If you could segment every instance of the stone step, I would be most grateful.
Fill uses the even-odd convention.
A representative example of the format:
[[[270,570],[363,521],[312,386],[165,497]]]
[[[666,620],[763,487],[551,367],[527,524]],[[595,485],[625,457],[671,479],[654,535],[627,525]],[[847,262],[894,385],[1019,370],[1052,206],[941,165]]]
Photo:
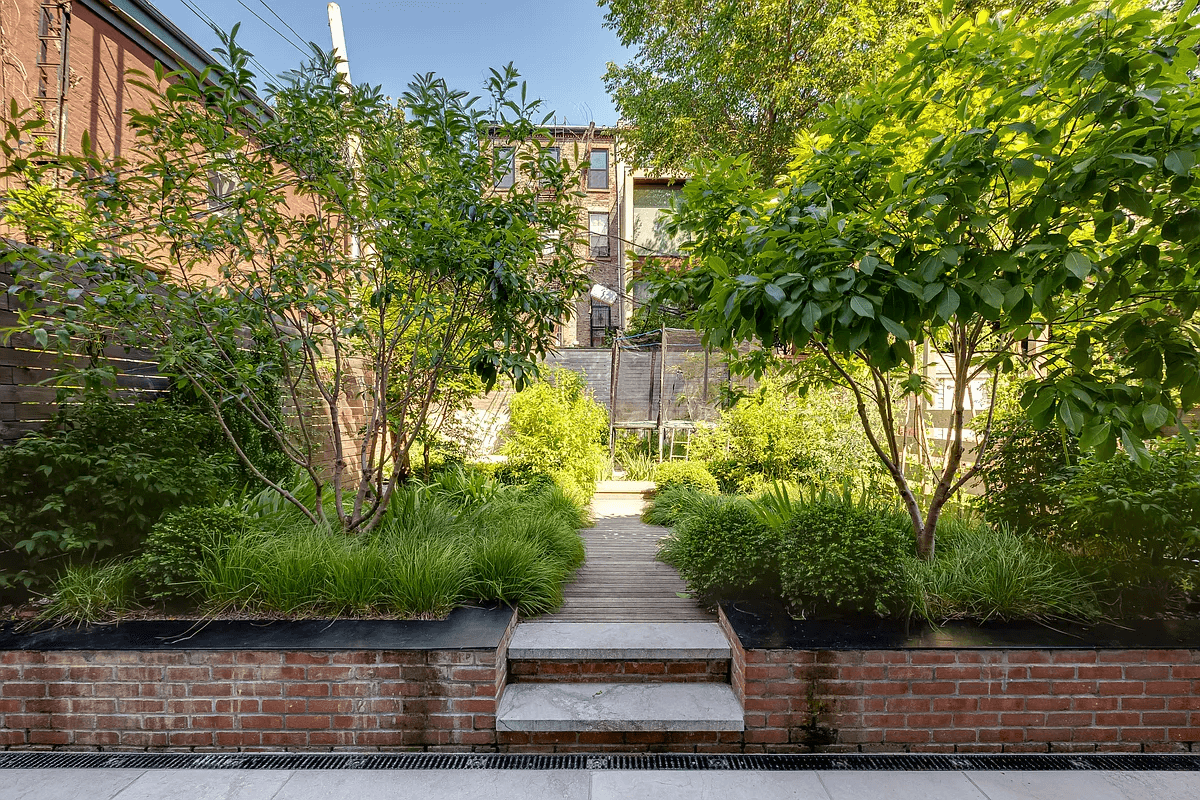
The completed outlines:
[[[743,709],[728,684],[710,683],[517,683],[506,686],[497,710],[496,727],[498,732],[570,732],[593,731],[624,732],[662,731],[689,732],[744,731]]]
[[[509,660],[534,660],[580,661],[623,660],[695,661],[729,659],[731,654],[728,640],[718,624],[698,622],[616,623],[525,622],[518,625],[509,644],[508,655]]]

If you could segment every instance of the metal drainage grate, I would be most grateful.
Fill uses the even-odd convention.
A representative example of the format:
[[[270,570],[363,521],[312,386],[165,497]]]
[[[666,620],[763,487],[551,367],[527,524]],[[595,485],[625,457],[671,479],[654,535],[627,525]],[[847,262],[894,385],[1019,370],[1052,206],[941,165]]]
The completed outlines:
[[[799,754],[795,755],[637,754],[618,755],[559,754],[321,753],[116,753],[0,751],[0,769],[103,769],[386,770],[478,769],[509,770],[723,770],[796,771],[807,770],[850,771],[1066,771],[1089,770],[1138,771],[1200,771],[1200,754],[1080,754],[1076,755],[1022,754],[939,755],[931,754]]]

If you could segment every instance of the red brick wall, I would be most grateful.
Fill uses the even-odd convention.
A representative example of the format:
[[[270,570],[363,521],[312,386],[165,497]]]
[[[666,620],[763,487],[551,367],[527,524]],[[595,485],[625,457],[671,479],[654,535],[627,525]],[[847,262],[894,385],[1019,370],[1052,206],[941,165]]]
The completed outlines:
[[[331,652],[231,651],[79,651],[57,652],[10,651],[0,654],[0,748],[17,749],[328,750],[333,749],[495,750],[495,712],[504,660],[494,650],[471,651]]]
[[[733,643],[732,683],[745,708],[745,751],[781,752],[802,750],[964,752],[1200,751],[1200,650],[949,650],[945,649],[858,651],[743,650],[722,613],[721,620]]]

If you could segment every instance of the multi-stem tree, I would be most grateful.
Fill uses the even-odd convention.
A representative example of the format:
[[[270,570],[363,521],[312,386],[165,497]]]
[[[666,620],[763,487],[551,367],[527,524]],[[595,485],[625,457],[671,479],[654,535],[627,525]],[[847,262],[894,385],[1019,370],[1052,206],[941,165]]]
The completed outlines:
[[[766,191],[742,158],[711,164],[686,186],[677,224],[692,234],[693,270],[659,280],[662,295],[698,302],[697,324],[720,346],[753,339],[808,352],[852,391],[867,436],[910,513],[919,551],[932,558],[938,517],[948,500],[972,478],[976,467],[965,465],[969,386],[984,380],[993,394],[997,375],[1024,359],[1032,375],[1021,401],[1037,424],[1060,424],[1105,457],[1121,446],[1132,458],[1144,455],[1144,440],[1187,428],[1186,412],[1200,401],[1200,332],[1194,318],[1200,296],[1200,192],[1194,180],[1200,141],[1200,99],[1193,79],[1200,28],[1192,0],[1177,11],[1157,12],[1140,3],[1078,4],[1043,17],[1012,21],[1007,15],[950,18],[950,2],[930,33],[911,41],[894,76],[867,86],[824,110],[826,120],[804,141],[785,181]],[[927,391],[915,351],[927,347],[951,373],[947,454],[928,497],[920,498],[903,470],[898,399]],[[985,444],[991,420],[987,415],[970,423]]]
[[[577,176],[542,151],[550,136],[512,66],[491,74],[486,105],[430,75],[416,77],[397,105],[375,87],[346,85],[331,57],[320,53],[272,90],[270,107],[256,101],[248,53],[227,38],[224,70],[145,74],[138,79],[162,97],[153,107],[130,114],[137,145],[129,159],[115,164],[94,153],[58,161],[24,151],[19,111],[9,127],[4,172],[31,185],[51,185],[75,206],[69,249],[52,255],[20,247],[5,256],[20,267],[11,293],[28,304],[16,327],[68,353],[83,336],[155,351],[166,373],[188,382],[216,411],[237,405],[266,429],[312,487],[301,495],[246,463],[253,474],[317,521],[326,520],[350,532],[376,526],[396,486],[410,477],[410,451],[448,387],[469,371],[491,382],[504,375],[523,385],[586,282],[573,252],[579,224],[572,196]],[[495,188],[508,165],[496,163],[489,144],[497,137],[524,144],[517,168],[525,178],[503,192]],[[8,221],[42,242],[67,241],[53,217],[9,214]],[[92,233],[81,246],[79,227]]]

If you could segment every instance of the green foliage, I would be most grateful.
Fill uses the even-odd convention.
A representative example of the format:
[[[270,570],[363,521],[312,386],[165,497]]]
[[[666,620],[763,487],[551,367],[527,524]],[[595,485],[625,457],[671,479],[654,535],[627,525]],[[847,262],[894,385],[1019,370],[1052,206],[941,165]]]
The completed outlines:
[[[510,419],[502,452],[516,468],[549,475],[573,496],[585,501],[590,498],[607,459],[607,414],[604,408],[591,397],[581,376],[568,370],[554,370],[548,379],[536,382],[514,395],[510,403]]]
[[[1193,558],[1200,553],[1200,454],[1180,441],[1151,450],[1144,465],[1120,454],[1106,461],[1089,460],[1060,488],[1065,523],[1058,537],[1075,547],[1114,562],[1145,559],[1153,563],[1182,558]]]
[[[694,322],[717,347],[755,340],[766,347],[808,348],[879,412],[879,454],[912,510],[921,553],[932,556],[938,507],[962,486],[964,442],[959,421],[951,426],[947,459],[925,509],[917,505],[890,440],[901,430],[891,399],[926,390],[915,356],[927,343],[937,356],[954,356],[953,412],[964,411],[967,385],[1028,360],[1037,369],[1021,400],[1036,426],[1061,423],[1087,449],[1111,456],[1119,443],[1137,458],[1145,458],[1144,440],[1157,437],[1200,400],[1200,342],[1194,318],[1200,294],[1200,190],[1193,174],[1200,146],[1200,98],[1193,79],[1200,22],[1192,3],[1158,12],[1138,2],[1118,2],[1105,9],[1088,2],[1018,20],[1004,15],[934,19],[927,34],[911,40],[894,72],[823,108],[823,119],[800,143],[785,180],[765,191],[743,157],[706,165],[685,186],[675,226],[689,236],[693,268],[653,287],[660,299],[696,301]],[[1016,343],[1042,329],[1046,344],[1023,354]],[[846,367],[861,364],[863,377]]]
[[[519,389],[531,378],[588,280],[575,246],[581,227],[576,201],[578,172],[546,153],[551,118],[532,100],[513,65],[489,72],[482,95],[452,89],[434,74],[417,75],[397,102],[367,84],[346,85],[333,54],[314,51],[308,61],[268,87],[272,113],[245,99],[257,94],[249,52],[222,33],[222,65],[203,74],[157,67],[130,80],[151,100],[128,113],[129,160],[109,159],[85,144],[80,156],[39,152],[37,111],[13,107],[0,127],[2,185],[22,191],[53,183],[78,213],[78,224],[66,215],[23,213],[38,224],[39,242],[71,244],[68,252],[48,253],[18,244],[0,254],[15,270],[10,295],[20,312],[0,333],[20,332],[77,363],[79,341],[103,341],[110,353],[122,346],[154,351],[164,373],[187,383],[213,412],[233,406],[272,433],[289,462],[313,485],[317,507],[307,507],[285,486],[245,459],[247,469],[319,527],[332,517],[344,531],[370,530],[394,489],[411,479],[414,444],[432,440],[466,395],[505,376]],[[515,145],[517,180],[503,192],[495,190],[502,171],[493,151],[498,142]],[[363,462],[328,473],[324,465],[353,451]],[[263,347],[256,364],[238,354],[248,339]],[[325,505],[327,484],[339,501]]]
[[[246,532],[253,525],[245,513],[232,506],[212,507],[188,508],[168,514],[153,526],[140,548],[141,554],[136,560],[141,594],[154,600],[184,598],[196,595],[201,589],[198,579],[206,562],[225,549],[229,542]]]
[[[682,486],[689,487],[716,494],[719,490],[717,481],[702,463],[694,461],[666,461],[655,466],[653,473],[653,478],[659,490]]]
[[[993,425],[987,449],[980,461],[979,475],[985,488],[978,501],[985,518],[991,523],[1018,531],[1050,536],[1062,533],[1066,522],[1061,491],[1065,481],[1069,479],[1071,466],[1080,458],[1078,440],[1058,428],[1038,429],[1021,413],[999,417]]]
[[[183,504],[204,504],[219,501],[242,472],[211,414],[165,401],[121,405],[103,400],[90,400],[82,405],[65,407],[55,423],[0,450],[0,539],[4,549],[0,585],[36,586],[65,562],[77,562],[103,555],[131,553],[164,513]]]
[[[863,612],[885,615],[900,611],[906,593],[904,559],[914,553],[914,542],[905,517],[869,506],[831,499],[798,508],[783,534],[779,558],[779,569],[783,596],[795,612],[802,614],[837,612]]]
[[[698,429],[693,435],[689,446],[690,458],[707,462],[709,469],[725,492],[755,492],[767,481],[791,481],[812,486],[846,478],[865,481],[877,481],[882,475],[848,397],[835,389],[816,387],[799,396],[777,379],[766,379],[753,392],[739,399],[733,407],[722,412],[719,424],[715,427]]]
[[[1002,526],[995,528],[966,519],[944,521],[939,549],[934,561],[905,558],[910,586],[910,613],[934,622],[960,618],[979,620],[1047,620],[1058,619],[1095,620],[1101,616],[1095,586],[1070,562],[1062,551],[1024,534],[1017,534]]]
[[[49,603],[42,608],[39,616],[43,619],[84,623],[107,620],[134,607],[137,582],[137,567],[133,561],[126,560],[100,565],[87,565],[69,566],[57,580]]]
[[[584,547],[576,528],[587,522],[583,510],[559,487],[500,487],[486,497],[461,492],[459,487],[438,483],[395,491],[383,521],[369,535],[349,536],[330,528],[313,526],[293,516],[272,523],[269,516],[230,535],[221,548],[209,549],[197,575],[198,597],[208,608],[309,615],[349,614],[358,615],[441,616],[461,602],[498,601],[516,604],[527,614],[543,613],[561,604],[562,585],[584,560]]]
[[[664,0],[602,0],[607,9],[606,23],[636,55],[625,66],[610,64],[604,80],[622,118],[631,123],[621,136],[637,163],[663,171],[684,169],[692,157],[750,153],[756,166],[769,178],[783,168],[797,132],[815,116],[818,106],[889,63],[907,35],[915,31],[934,4],[890,0],[813,6],[772,0],[745,0],[734,5]]]
[[[694,515],[702,509],[714,508],[729,499],[688,486],[674,486],[657,491],[643,513],[642,520],[650,525],[673,526],[678,524],[685,518]]]
[[[655,470],[658,465],[656,459],[650,453],[627,452],[617,455],[624,470],[625,479],[632,481],[649,481],[654,479]]]
[[[679,514],[673,534],[663,543],[660,558],[676,568],[691,590],[707,600],[761,593],[772,594],[777,591],[779,536],[758,518],[749,502],[742,498],[714,498],[686,506],[686,513]]]

